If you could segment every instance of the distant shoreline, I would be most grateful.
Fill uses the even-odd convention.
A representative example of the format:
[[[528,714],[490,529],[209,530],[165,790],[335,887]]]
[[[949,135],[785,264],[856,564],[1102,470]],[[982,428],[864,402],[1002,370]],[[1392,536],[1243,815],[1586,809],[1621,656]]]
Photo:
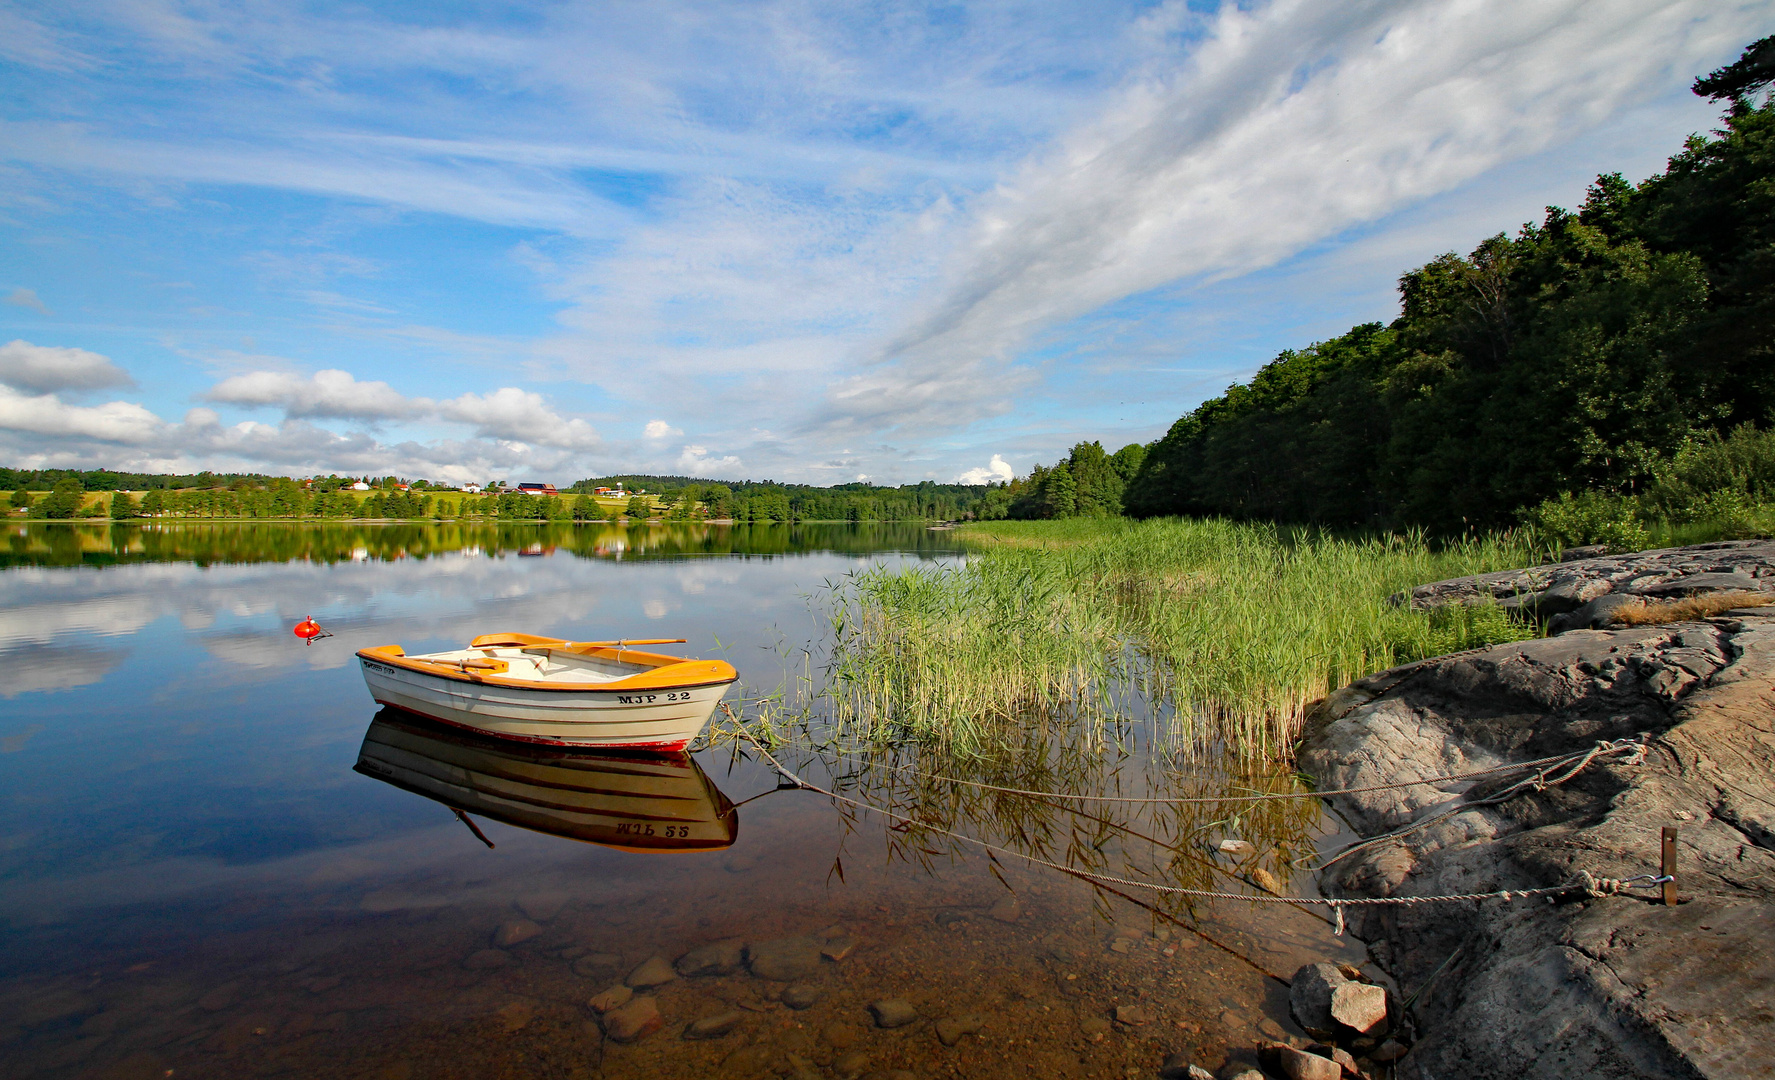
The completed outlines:
[[[450,524],[611,526],[736,525],[869,524],[924,524],[945,520],[936,518],[873,519],[800,519],[792,521],[766,521],[738,522],[731,518],[686,520],[650,519],[630,521],[518,518],[386,518],[266,517],[254,518],[234,517],[194,518],[142,517],[115,519],[105,516],[86,516],[67,518],[33,518],[20,514],[8,514],[5,519],[8,523],[113,525],[216,524],[286,524],[290,525],[359,524],[442,525]]]

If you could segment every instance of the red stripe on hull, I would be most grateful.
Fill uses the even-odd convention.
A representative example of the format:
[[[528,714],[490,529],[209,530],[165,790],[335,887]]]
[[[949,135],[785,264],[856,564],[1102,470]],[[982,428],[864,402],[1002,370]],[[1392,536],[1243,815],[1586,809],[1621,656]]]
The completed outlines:
[[[377,704],[419,716],[458,729],[493,738],[524,743],[591,750],[604,749],[621,749],[644,750],[674,753],[683,752],[691,739],[662,742],[600,742],[572,741],[500,732],[463,723],[418,710],[407,705],[376,699]]]

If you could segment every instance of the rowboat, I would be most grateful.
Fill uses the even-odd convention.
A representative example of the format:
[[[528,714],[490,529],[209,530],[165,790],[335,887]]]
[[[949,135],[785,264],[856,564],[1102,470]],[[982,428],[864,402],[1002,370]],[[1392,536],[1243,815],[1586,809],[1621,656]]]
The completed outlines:
[[[491,843],[466,815],[470,813],[525,829],[632,852],[687,852],[728,848],[737,839],[738,810],[687,754],[610,754],[509,742],[439,725],[395,709],[385,709],[376,716],[366,733],[354,771],[443,804],[457,814],[484,842]]]
[[[476,636],[467,649],[410,656],[398,644],[364,648],[357,653],[369,691],[376,702],[499,738],[557,746],[680,751],[698,735],[738,673],[726,661],[697,660],[638,650],[632,646],[673,643],[684,639],[652,639],[643,641],[581,642],[517,633]]]

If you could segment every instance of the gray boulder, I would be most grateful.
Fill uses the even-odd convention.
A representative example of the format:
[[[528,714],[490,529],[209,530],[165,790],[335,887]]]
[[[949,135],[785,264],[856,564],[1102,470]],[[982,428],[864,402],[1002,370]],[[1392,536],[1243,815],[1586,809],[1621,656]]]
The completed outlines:
[[[1679,827],[1677,877],[1681,906],[1663,907],[1648,890],[1593,898],[1574,891],[1556,904],[1540,898],[1361,909],[1352,914],[1353,929],[1400,986],[1419,988],[1417,1042],[1376,1048],[1375,1061],[1397,1056],[1400,1077],[1510,1077],[1525,1080],[1767,1077],[1775,1020],[1768,988],[1775,984],[1775,937],[1768,930],[1775,882],[1775,607],[1668,625],[1577,632],[1427,660],[1373,676],[1314,711],[1299,762],[1325,788],[1409,784],[1330,798],[1358,835],[1372,837],[1501,788],[1506,781],[1482,780],[1462,794],[1422,779],[1594,748],[1599,740],[1647,736],[1644,761],[1600,760],[1562,784],[1453,814],[1419,831],[1333,863],[1319,884],[1326,896],[1440,895],[1565,885],[1583,872],[1617,880],[1658,871],[1660,828]],[[1624,569],[1611,597],[1689,577],[1689,588],[1772,584],[1758,562],[1775,551],[1767,543],[1718,545],[1624,558],[1659,557]],[[1297,1016],[1311,1007],[1313,978],[1297,978]]]
[[[1568,613],[1555,617],[1548,625],[1548,634],[1556,634],[1575,629],[1599,629],[1612,624],[1618,617],[1619,613],[1643,607],[1646,602],[1642,596],[1617,593],[1601,596]]]
[[[1302,966],[1294,975],[1290,989],[1290,1005],[1293,1016],[1305,1031],[1317,1038],[1330,1038],[1334,1030],[1332,1004],[1335,991],[1350,981],[1333,965],[1326,962]]]
[[[1541,566],[1495,572],[1427,584],[1393,596],[1390,603],[1424,609],[1453,605],[1494,604],[1523,616],[1542,619],[1577,610],[1605,595],[1622,593],[1650,597],[1670,597],[1737,589],[1775,592],[1775,540],[1721,542],[1614,555],[1599,554]],[[1572,549],[1567,556],[1589,555],[1589,549]]]

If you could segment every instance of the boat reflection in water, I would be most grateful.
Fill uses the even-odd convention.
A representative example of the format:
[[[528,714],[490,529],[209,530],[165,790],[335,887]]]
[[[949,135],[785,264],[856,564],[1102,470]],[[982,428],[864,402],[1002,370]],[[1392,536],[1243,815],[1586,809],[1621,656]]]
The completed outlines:
[[[738,811],[687,753],[631,754],[574,750],[481,737],[437,724],[393,707],[378,712],[365,736],[355,771],[439,802],[452,810],[489,846],[493,845],[466,815],[474,814],[522,828],[632,852],[661,853],[717,850],[732,846],[738,835]]]

